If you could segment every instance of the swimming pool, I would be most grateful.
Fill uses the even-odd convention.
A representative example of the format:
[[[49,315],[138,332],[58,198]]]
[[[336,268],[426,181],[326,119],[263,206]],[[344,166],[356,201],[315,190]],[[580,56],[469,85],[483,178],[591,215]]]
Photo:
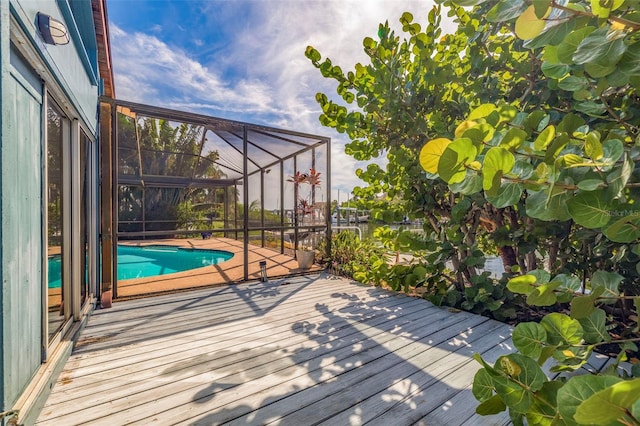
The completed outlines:
[[[232,258],[234,253],[217,250],[194,249],[163,245],[136,246],[118,245],[118,280],[123,280],[169,274],[221,263]],[[59,288],[61,284],[61,257],[58,255],[49,257],[48,268],[48,288]]]

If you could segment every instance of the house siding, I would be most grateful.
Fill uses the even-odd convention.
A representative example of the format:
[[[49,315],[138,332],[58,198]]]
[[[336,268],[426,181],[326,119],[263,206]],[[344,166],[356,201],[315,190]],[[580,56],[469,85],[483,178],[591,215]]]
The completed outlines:
[[[64,5],[75,13],[79,13],[83,5],[91,14],[91,4],[89,0],[80,1],[75,0],[76,4],[72,10],[66,0],[24,0],[20,1],[11,1],[13,15],[19,20],[22,27],[34,41],[46,65],[57,80],[56,82],[77,110],[81,120],[88,126],[92,134],[96,134],[97,124],[97,107],[98,85],[89,74],[81,58],[85,56],[96,65],[97,57],[91,46],[95,46],[95,31],[91,28],[92,40],[83,41],[82,37],[88,37],[86,26],[90,24],[86,19],[82,19],[78,22],[66,22],[59,3]],[[76,32],[82,44],[77,43],[78,38],[72,35],[69,44],[54,46],[43,43],[36,27],[36,16],[38,12],[47,14],[60,21],[65,22],[69,32]],[[91,66],[94,70],[97,65]]]
[[[8,96],[3,101],[3,114],[6,118],[7,127],[3,137],[2,152],[1,168],[2,244],[3,319],[5,364],[4,368],[5,406],[12,406],[41,363],[42,313],[40,301],[42,297],[42,229],[41,208],[42,204],[41,183],[42,179],[41,156],[42,137],[41,126],[41,97],[36,96],[14,70],[5,87]]]
[[[46,289],[45,265],[47,249],[45,237],[46,214],[44,186],[46,157],[45,149],[46,91],[59,103],[66,116],[92,138],[97,140],[98,108],[97,62],[95,32],[87,16],[92,16],[91,0],[74,0],[73,9],[67,0],[0,0],[0,258],[0,411],[10,410],[21,404],[31,393],[39,395],[44,391],[32,388],[35,383],[47,383],[47,378],[42,378],[43,371],[55,371],[54,365],[42,366],[46,351],[55,349],[46,345],[44,326]],[[64,23],[69,30],[75,32],[69,44],[56,46],[44,44],[36,26],[36,15],[40,11]],[[78,200],[79,185],[72,183],[69,199]],[[21,413],[21,419],[33,417],[32,413]],[[70,238],[78,240],[69,227]],[[88,222],[95,227],[95,218]],[[73,21],[75,16],[81,17],[77,22]],[[70,336],[62,336],[63,341]]]

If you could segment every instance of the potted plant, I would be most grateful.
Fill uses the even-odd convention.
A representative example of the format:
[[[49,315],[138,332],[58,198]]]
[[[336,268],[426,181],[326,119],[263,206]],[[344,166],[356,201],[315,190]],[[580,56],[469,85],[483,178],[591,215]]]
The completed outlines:
[[[310,168],[308,173],[303,173],[298,171],[287,180],[294,183],[294,198],[296,201],[296,206],[294,210],[294,243],[295,255],[300,269],[307,269],[311,267],[315,259],[315,232],[307,232],[301,236],[297,226],[302,225],[315,223],[315,187],[320,185],[320,174],[314,168]],[[308,192],[302,186],[309,185]]]

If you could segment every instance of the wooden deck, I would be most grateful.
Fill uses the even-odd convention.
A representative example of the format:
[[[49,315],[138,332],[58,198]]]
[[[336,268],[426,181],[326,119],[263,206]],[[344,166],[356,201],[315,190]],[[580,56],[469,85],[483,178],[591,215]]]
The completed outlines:
[[[470,357],[477,351],[490,361],[512,350],[509,326],[480,316],[436,307],[426,301],[322,274],[277,280],[266,283],[248,283],[119,302],[110,309],[95,311],[38,419],[38,425],[158,425],[269,424],[298,425],[407,425],[411,424],[454,425],[505,424],[508,416],[481,417],[473,415],[477,404],[469,389],[479,364]]]

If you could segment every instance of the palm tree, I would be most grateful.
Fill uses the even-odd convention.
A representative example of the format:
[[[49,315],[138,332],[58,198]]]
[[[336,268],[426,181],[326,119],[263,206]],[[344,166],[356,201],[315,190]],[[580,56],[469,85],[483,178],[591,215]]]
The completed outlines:
[[[204,126],[184,123],[176,125],[167,120],[150,118],[140,118],[135,120],[121,114],[118,124],[119,150],[119,173],[138,175],[143,181],[145,176],[166,176],[168,184],[172,178],[220,179],[226,176],[216,164],[218,157],[217,151],[202,153]],[[179,206],[187,202],[200,206],[213,205],[216,201],[216,189],[200,186],[177,186],[173,187],[168,185],[157,187],[145,186],[143,191],[145,220],[150,222],[157,221],[153,228],[159,230],[178,228],[177,218]],[[121,214],[134,210],[139,201],[122,196],[119,203]],[[128,191],[120,191],[124,195]]]

